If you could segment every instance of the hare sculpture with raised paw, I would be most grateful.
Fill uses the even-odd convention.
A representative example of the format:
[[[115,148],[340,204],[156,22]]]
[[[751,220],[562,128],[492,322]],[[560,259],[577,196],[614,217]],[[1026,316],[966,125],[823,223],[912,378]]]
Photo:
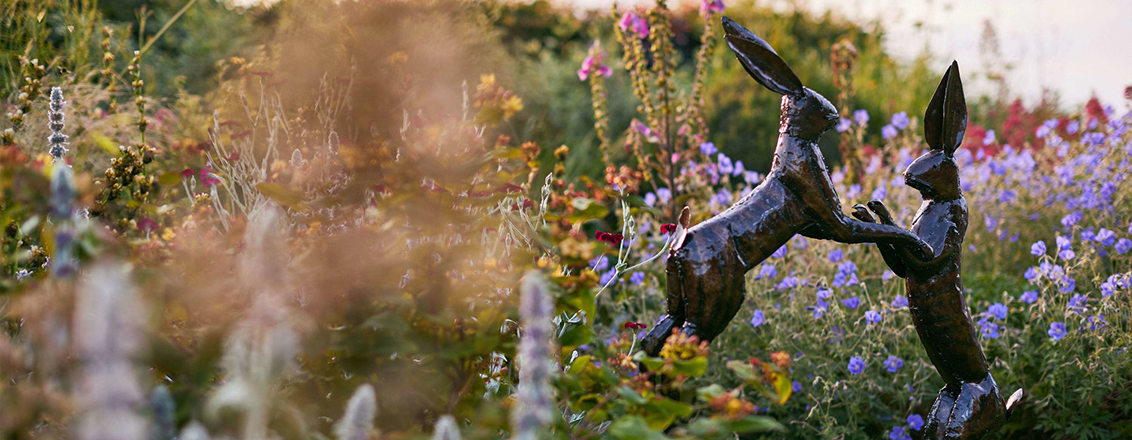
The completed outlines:
[[[647,353],[655,356],[674,329],[709,341],[723,331],[739,309],[744,299],[744,274],[767,258],[796,234],[846,243],[880,242],[895,245],[929,256],[930,250],[924,241],[906,230],[890,225],[859,221],[844,213],[818,146],[820,136],[835,125],[839,113],[827,99],[805,87],[790,68],[765,41],[728,18],[722,17],[727,43],[747,72],[764,87],[783,96],[781,102],[780,134],[771,167],[766,179],[749,194],[722,213],[690,228],[686,211],[682,214],[667,265],[667,313],[645,338],[643,344]]]
[[[977,339],[964,298],[960,277],[961,248],[968,222],[968,209],[959,185],[959,170],[953,154],[962,142],[967,122],[967,112],[957,63],[953,62],[941,81],[924,115],[924,134],[929,150],[910,164],[904,174],[906,184],[920,192],[924,200],[913,221],[912,232],[926,241],[935,252],[925,257],[915,248],[900,245],[878,244],[882,257],[895,274],[905,279],[910,311],[917,331],[930,359],[946,383],[930,411],[925,438],[936,439],[958,439],[979,438],[1004,420],[1008,413],[1022,397],[1022,389],[1016,391],[1008,403],[1004,402]],[[872,200],[867,207],[855,204],[853,217],[870,222],[876,221],[869,210],[876,214],[880,224],[896,225],[883,202]]]

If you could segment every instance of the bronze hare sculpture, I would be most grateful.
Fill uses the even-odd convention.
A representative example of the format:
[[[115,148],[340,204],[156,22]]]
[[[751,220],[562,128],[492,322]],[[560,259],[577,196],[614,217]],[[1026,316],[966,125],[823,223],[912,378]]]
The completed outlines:
[[[917,331],[931,361],[946,383],[930,411],[924,438],[937,439],[957,439],[978,438],[999,424],[1022,397],[1021,388],[1005,403],[991,374],[975,333],[964,298],[960,277],[961,248],[968,222],[968,209],[959,185],[958,165],[953,154],[962,141],[967,124],[967,112],[957,63],[953,62],[941,81],[925,113],[924,134],[929,150],[910,164],[904,174],[906,184],[920,192],[924,200],[913,221],[911,231],[928,242],[934,252],[926,256],[901,245],[877,244],[884,259],[895,274],[905,279],[910,311]],[[868,205],[882,224],[895,225],[890,213],[882,202],[873,199]],[[873,223],[874,217],[862,205],[854,205],[854,217]]]
[[[767,258],[796,234],[846,243],[878,242],[912,248],[925,255],[932,254],[925,242],[908,231],[891,225],[859,221],[844,213],[817,144],[818,138],[838,121],[838,112],[828,100],[803,85],[791,69],[765,41],[728,18],[722,17],[727,43],[747,72],[764,87],[783,96],[781,103],[780,133],[771,168],[765,180],[749,194],[715,217],[688,229],[687,207],[677,229],[667,265],[667,313],[644,339],[643,346],[648,354],[656,356],[673,329],[710,341],[724,330],[744,301],[745,273]]]

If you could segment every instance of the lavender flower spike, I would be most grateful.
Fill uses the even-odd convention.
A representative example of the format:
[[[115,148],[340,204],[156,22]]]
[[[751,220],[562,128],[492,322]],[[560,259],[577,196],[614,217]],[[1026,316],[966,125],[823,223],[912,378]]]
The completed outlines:
[[[48,116],[49,121],[48,125],[52,132],[48,137],[50,147],[48,152],[55,160],[59,160],[67,152],[66,143],[69,137],[61,133],[64,127],[64,113],[65,103],[61,88],[57,87],[53,87],[50,94],[50,100]]]
[[[373,430],[373,421],[376,414],[376,402],[374,388],[369,383],[359,386],[349,401],[344,416],[333,426],[337,440],[365,440],[369,438],[369,431]]]
[[[435,425],[432,440],[461,440],[461,436],[458,429],[456,422],[453,416],[449,414],[441,416]]]
[[[79,284],[74,327],[75,342],[81,366],[77,371],[79,415],[74,437],[81,440],[143,440],[147,438],[147,421],[138,411],[144,406],[145,399],[138,380],[134,359],[142,347],[144,318],[136,290],[130,280],[128,265],[116,262],[101,262],[93,267]]]
[[[556,412],[553,402],[554,397],[551,381],[556,369],[552,355],[552,342],[555,328],[551,319],[554,312],[553,305],[543,275],[536,271],[529,271],[524,277],[521,284],[520,305],[521,322],[523,331],[519,346],[519,384],[515,408],[511,415],[513,438],[517,440],[537,440],[545,427],[551,424]]]

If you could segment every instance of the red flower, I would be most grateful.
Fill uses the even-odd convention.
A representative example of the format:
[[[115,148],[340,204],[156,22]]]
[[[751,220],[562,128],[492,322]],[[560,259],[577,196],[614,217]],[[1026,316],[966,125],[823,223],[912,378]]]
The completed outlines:
[[[240,157],[240,153],[237,151],[233,151],[229,156],[224,159],[228,161],[233,162],[238,161]]]
[[[617,234],[607,233],[599,230],[595,234],[595,238],[600,241],[608,243],[614,246],[619,246],[623,239],[624,238],[622,234]]]
[[[663,234],[667,234],[675,231],[676,229],[676,225],[671,223],[666,223],[668,224],[663,224],[660,229],[661,233]]]
[[[647,326],[642,323],[629,321],[630,322],[626,322],[623,326],[623,329],[642,330],[646,328],[646,327]]]
[[[151,232],[157,230],[159,227],[159,225],[153,218],[144,217],[137,220],[136,222],[138,229],[144,232]]]
[[[521,186],[510,183],[506,183],[501,187],[495,190],[498,192],[505,192],[507,193],[520,192],[523,190]]]
[[[534,205],[533,201],[529,199],[524,199],[522,207],[524,209],[533,207]]]
[[[195,173],[191,167],[187,167],[183,170],[182,170],[180,174],[182,175],[183,179],[188,179],[192,177]]]

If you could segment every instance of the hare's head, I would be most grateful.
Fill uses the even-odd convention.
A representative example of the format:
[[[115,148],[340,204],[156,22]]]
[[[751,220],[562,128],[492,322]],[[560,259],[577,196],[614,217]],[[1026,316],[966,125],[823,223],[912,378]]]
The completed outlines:
[[[925,199],[948,200],[959,198],[961,194],[959,183],[958,165],[954,159],[954,153],[962,142],[967,124],[967,110],[957,63],[953,61],[940,83],[926,110],[924,118],[924,134],[929,150],[910,164],[904,173],[906,184],[920,191]]]
[[[727,17],[723,17],[722,21],[726,35],[726,41],[745,69],[752,77],[766,88],[783,96],[782,103],[781,130],[789,135],[811,140],[815,140],[835,125],[839,116],[835,107],[824,97],[803,85],[792,70],[777,54],[769,44],[753,33]]]

